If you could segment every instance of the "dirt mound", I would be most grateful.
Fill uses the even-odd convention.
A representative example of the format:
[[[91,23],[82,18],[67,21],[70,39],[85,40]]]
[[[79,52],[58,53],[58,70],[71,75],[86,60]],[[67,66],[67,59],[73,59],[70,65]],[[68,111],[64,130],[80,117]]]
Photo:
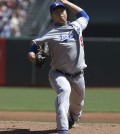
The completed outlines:
[[[37,112],[16,112],[2,111],[4,112],[0,112],[0,134],[56,134],[56,128],[55,117],[55,113]],[[120,113],[83,113],[80,123],[75,124],[74,128],[70,129],[69,132],[71,134],[120,134]],[[102,123],[103,122],[105,123]]]

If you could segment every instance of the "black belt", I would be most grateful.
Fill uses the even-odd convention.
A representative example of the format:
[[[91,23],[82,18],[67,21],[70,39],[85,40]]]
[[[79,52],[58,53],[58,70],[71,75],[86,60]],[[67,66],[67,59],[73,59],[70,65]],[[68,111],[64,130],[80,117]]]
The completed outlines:
[[[83,70],[79,72],[74,74],[70,74],[63,71],[59,70],[56,69],[57,72],[62,73],[67,76],[71,77],[75,77],[79,75],[84,73],[84,71]]]

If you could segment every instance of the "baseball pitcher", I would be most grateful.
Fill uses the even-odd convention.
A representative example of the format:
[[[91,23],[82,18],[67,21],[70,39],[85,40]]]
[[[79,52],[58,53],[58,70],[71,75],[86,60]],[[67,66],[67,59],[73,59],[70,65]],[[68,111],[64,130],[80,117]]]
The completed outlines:
[[[32,40],[32,44],[28,53],[28,57],[31,62],[37,65],[39,65],[40,62],[42,58],[42,53],[40,57],[37,51],[40,45],[43,45],[46,41],[49,48],[49,53],[51,57],[51,69],[49,72],[49,80],[52,87],[56,92],[57,96],[56,97],[55,103],[56,111],[56,115],[57,129],[59,134],[68,134],[69,127],[70,128],[72,128],[75,122],[79,121],[80,117],[81,117],[82,111],[84,105],[85,93],[85,89],[84,70],[87,66],[85,62],[84,53],[84,47],[82,33],[83,31],[87,26],[89,19],[89,17],[85,11],[81,8],[67,0],[60,0],[62,1],[53,2],[50,6],[50,11],[51,17],[54,23],[52,27],[43,35],[36,39]],[[69,22],[67,19],[67,13],[66,8],[70,10],[76,16],[76,20],[72,21],[74,22]]]

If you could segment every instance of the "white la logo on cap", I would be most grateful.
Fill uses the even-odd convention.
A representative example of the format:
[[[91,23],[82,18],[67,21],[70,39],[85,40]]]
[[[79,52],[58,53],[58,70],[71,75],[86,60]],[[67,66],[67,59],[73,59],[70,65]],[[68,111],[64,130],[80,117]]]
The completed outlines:
[[[57,7],[59,5],[56,1],[55,4]]]

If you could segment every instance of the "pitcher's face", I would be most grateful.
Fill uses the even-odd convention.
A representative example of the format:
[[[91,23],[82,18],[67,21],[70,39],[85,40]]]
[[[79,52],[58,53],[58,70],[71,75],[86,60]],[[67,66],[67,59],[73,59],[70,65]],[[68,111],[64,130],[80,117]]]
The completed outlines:
[[[61,7],[58,7],[52,12],[51,17],[55,23],[61,24],[65,24],[67,21],[67,13],[65,8]]]

